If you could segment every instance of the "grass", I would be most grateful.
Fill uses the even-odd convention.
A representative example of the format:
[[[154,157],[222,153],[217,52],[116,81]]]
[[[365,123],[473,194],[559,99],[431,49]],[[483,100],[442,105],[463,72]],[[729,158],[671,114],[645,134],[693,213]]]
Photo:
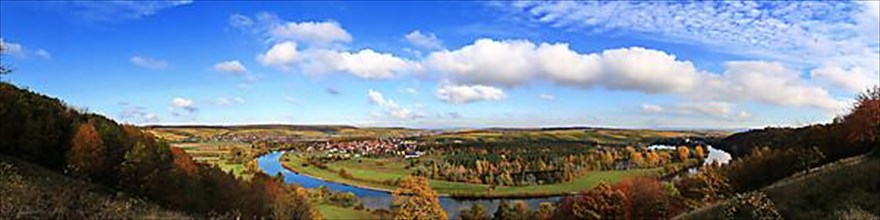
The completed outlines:
[[[189,217],[181,213],[164,209],[157,205],[117,193],[111,189],[103,186],[72,178],[35,164],[4,155],[0,155],[0,200],[0,219],[189,219]]]
[[[759,190],[767,194],[785,219],[876,219],[880,214],[880,185],[880,176],[875,175],[880,172],[880,159],[860,156],[845,159],[820,167],[809,173],[800,173],[779,181]],[[678,216],[676,219],[717,219],[722,216],[726,205],[729,201],[722,201]],[[866,213],[866,216],[851,216],[853,212],[858,213]]]
[[[591,172],[572,181],[562,183],[527,186],[499,186],[489,193],[489,185],[437,180],[430,180],[430,186],[441,194],[466,197],[505,197],[559,195],[591,189],[602,182],[615,183],[629,177],[645,175],[657,175],[663,168],[654,168],[652,169],[643,169],[616,171],[597,171]],[[400,159],[353,159],[327,164],[329,169],[322,169],[312,166],[302,166],[304,158],[294,154],[285,154],[284,158],[289,161],[283,162],[289,167],[303,174],[334,182],[388,191],[395,190],[396,186],[384,184],[381,181],[400,179],[410,175],[409,170],[403,169],[407,161]],[[337,172],[344,167],[355,179],[342,178]],[[383,166],[377,163],[382,162]],[[359,164],[358,160],[363,160]]]
[[[352,208],[346,208],[330,205],[325,204],[321,204],[317,206],[318,211],[323,215],[325,219],[332,220],[357,219],[377,219],[379,218],[369,212],[362,210],[356,210]]]
[[[250,144],[238,142],[203,142],[199,143],[172,143],[171,146],[182,149],[196,161],[216,165],[224,171],[233,173],[236,177],[250,178],[250,175],[245,174],[244,164],[238,163],[233,163],[232,161],[223,159],[223,157],[229,153],[231,149],[238,148],[250,149]]]

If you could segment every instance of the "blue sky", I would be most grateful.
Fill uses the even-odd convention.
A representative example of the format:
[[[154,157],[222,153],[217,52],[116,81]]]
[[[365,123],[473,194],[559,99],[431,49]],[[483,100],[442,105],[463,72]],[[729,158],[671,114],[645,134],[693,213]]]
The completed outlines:
[[[425,128],[485,127],[588,126],[639,128],[738,128],[798,125],[828,121],[845,110],[857,92],[880,82],[880,15],[878,2],[418,2],[268,2],[264,3],[232,2],[4,2],[0,2],[0,36],[4,47],[3,62],[16,71],[2,79],[65,100],[68,104],[122,121],[137,124],[244,124],[267,123],[310,124],[345,124],[361,126],[401,126]]]

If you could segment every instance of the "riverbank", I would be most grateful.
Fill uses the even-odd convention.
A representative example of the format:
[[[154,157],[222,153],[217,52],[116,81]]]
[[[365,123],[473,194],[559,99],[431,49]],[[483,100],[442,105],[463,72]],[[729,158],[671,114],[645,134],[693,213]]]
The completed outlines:
[[[590,189],[603,182],[612,184],[633,176],[658,175],[663,168],[654,168],[652,169],[640,169],[613,171],[593,171],[571,181],[562,183],[526,186],[498,186],[490,190],[489,185],[434,180],[430,180],[431,187],[438,192],[441,196],[464,200],[477,199],[517,199],[554,197],[568,195]],[[284,168],[293,172],[323,181],[389,193],[396,189],[396,185],[380,184],[386,182],[392,182],[398,179],[402,179],[410,174],[404,169],[394,164],[390,164],[380,169],[362,163],[357,165],[332,163],[327,164],[327,169],[323,169],[312,166],[303,166],[304,158],[293,154],[285,154],[279,161]],[[339,169],[345,169],[353,178],[344,178],[339,175]]]

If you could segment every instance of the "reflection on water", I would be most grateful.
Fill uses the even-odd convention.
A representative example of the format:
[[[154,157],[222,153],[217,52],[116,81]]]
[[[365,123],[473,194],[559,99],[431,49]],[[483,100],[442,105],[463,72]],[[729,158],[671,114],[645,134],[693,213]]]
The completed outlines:
[[[727,164],[732,160],[732,156],[728,153],[722,150],[714,148],[710,145],[707,146],[709,152],[705,161],[704,164],[705,165],[711,164],[713,161],[717,161],[720,164]],[[666,145],[652,145],[647,148],[653,150],[674,150],[678,147]]]
[[[307,176],[294,173],[284,168],[280,163],[279,159],[284,152],[272,152],[258,158],[259,167],[266,173],[270,175],[276,175],[279,173],[284,176],[285,182],[298,184],[307,188],[316,188],[321,186],[325,186],[330,190],[347,192],[351,192],[360,198],[366,208],[375,209],[383,208],[388,209],[391,205],[392,199],[392,195],[386,192],[368,189],[320,180]],[[442,207],[452,219],[457,218],[459,210],[469,208],[474,204],[479,204],[483,206],[488,213],[494,213],[502,199],[459,200],[446,197],[440,197],[440,202]],[[551,197],[549,198],[515,199],[503,199],[511,203],[520,200],[525,202],[533,209],[538,207],[541,202],[554,202],[559,201],[562,197]]]

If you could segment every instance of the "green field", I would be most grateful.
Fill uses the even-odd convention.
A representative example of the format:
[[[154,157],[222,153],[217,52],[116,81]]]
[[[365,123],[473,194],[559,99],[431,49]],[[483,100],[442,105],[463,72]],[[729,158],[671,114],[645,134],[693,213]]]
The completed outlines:
[[[627,177],[646,175],[654,175],[660,172],[662,168],[654,168],[652,169],[641,169],[617,171],[594,171],[569,182],[551,184],[527,186],[498,186],[490,193],[488,185],[436,180],[430,180],[431,187],[441,194],[456,196],[468,196],[491,197],[557,195],[587,190],[603,182],[613,183],[618,182]],[[284,163],[289,167],[300,173],[329,181],[388,191],[393,191],[397,187],[381,183],[387,180],[401,179],[409,175],[410,171],[403,168],[406,162],[402,159],[381,159],[359,158],[336,162],[327,164],[328,169],[322,169],[312,166],[302,166],[304,158],[295,154],[284,154]],[[344,167],[355,179],[342,178],[337,171]]]
[[[250,144],[238,142],[204,142],[202,143],[172,143],[171,146],[182,149],[193,158],[193,160],[218,166],[221,169],[226,172],[230,172],[238,177],[248,178],[251,176],[245,173],[244,164],[234,162],[223,158],[228,156],[231,149],[237,148],[250,149]]]
[[[357,219],[378,219],[376,216],[369,212],[362,210],[356,210],[352,208],[346,208],[330,205],[325,204],[321,204],[317,206],[318,211],[322,214],[325,219],[332,220]]]

